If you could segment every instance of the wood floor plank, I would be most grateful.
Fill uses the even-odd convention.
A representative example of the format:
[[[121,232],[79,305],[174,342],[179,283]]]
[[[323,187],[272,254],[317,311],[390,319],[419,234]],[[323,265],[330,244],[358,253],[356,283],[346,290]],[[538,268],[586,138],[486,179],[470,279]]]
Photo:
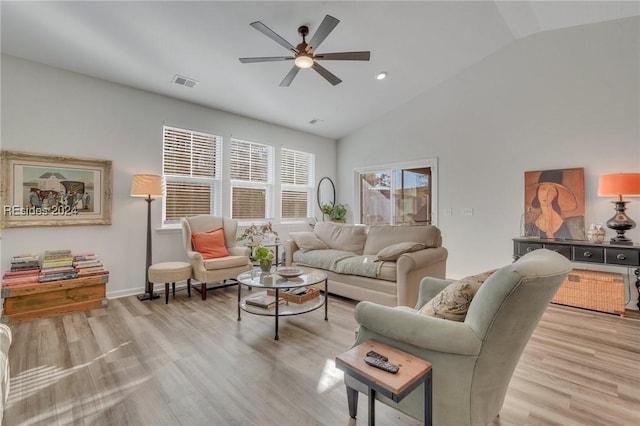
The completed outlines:
[[[4,416],[4,425],[244,425],[335,425],[364,426],[367,422],[367,395],[359,395],[359,419],[349,419],[342,372],[334,367],[334,357],[351,346],[355,336],[354,301],[331,296],[328,321],[324,321],[324,310],[280,319],[280,341],[274,341],[274,319],[242,312],[241,321],[237,321],[237,286],[210,290],[206,302],[181,290],[166,305],[162,299],[140,302],[135,296],[111,300],[107,308],[11,325],[14,337],[10,351],[11,389]],[[640,425],[640,320],[552,305],[546,312],[528,344],[515,371],[500,416],[494,420],[493,426],[570,425]],[[380,425],[414,426],[421,423],[382,404],[376,404],[376,419]]]

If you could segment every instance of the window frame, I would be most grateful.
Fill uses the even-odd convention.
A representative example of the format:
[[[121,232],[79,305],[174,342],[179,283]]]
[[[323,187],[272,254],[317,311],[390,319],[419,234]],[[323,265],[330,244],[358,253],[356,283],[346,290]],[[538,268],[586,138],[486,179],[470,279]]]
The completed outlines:
[[[369,166],[354,169],[354,204],[355,211],[354,217],[358,222],[362,222],[361,211],[361,198],[362,194],[361,181],[361,175],[364,174],[389,170],[391,173],[392,188],[395,182],[395,173],[402,170],[420,168],[431,168],[431,225],[438,226],[438,159],[435,157],[407,162],[392,163]],[[396,208],[397,207],[393,195],[390,199],[391,210],[390,215],[391,219],[388,225],[394,225],[393,220]],[[402,226],[400,223],[395,226]]]
[[[224,141],[222,136],[213,134],[208,132],[198,131],[165,124],[162,131],[162,175],[165,180],[165,185],[172,183],[192,183],[205,184],[210,187],[211,191],[209,214],[218,216],[222,214],[220,206],[220,201],[222,197],[222,177],[223,147]],[[166,156],[165,143],[166,131],[167,129],[190,134],[193,144],[193,135],[199,135],[209,138],[213,138],[215,160],[214,173],[213,177],[204,177],[184,176],[165,174],[165,164]],[[167,221],[167,197],[162,197],[162,228],[176,228],[180,226],[179,220]],[[191,165],[191,170],[193,170],[193,148],[190,161]]]
[[[313,196],[315,177],[315,155],[314,153],[283,147],[280,150],[280,168],[279,172],[280,176],[280,222],[284,224],[305,223],[310,220],[314,211]],[[295,153],[299,153],[308,156],[308,180],[306,185],[283,183],[283,178],[284,163],[283,165],[284,158],[283,151],[287,151]],[[303,218],[285,218],[283,215],[283,193],[286,191],[306,192],[307,196],[307,217]]]
[[[266,182],[257,182],[246,180],[234,179],[232,176],[232,164],[233,158],[230,154],[229,163],[229,217],[234,218],[233,211],[233,188],[261,189],[265,189],[265,211],[264,218],[257,217],[255,218],[236,218],[240,226],[248,225],[257,222],[265,222],[273,220],[274,204],[274,184],[275,150],[273,145],[231,137],[229,147],[230,152],[233,148],[234,142],[246,143],[266,147],[268,155],[267,158]]]

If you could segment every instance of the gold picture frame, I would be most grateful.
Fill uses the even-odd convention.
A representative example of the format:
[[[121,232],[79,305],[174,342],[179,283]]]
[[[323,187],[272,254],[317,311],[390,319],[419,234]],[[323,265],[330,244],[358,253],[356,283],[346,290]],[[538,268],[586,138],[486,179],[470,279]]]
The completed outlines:
[[[2,150],[0,154],[0,199],[2,212],[0,216],[0,223],[4,228],[21,227],[93,225],[110,225],[112,218],[112,161],[30,153]]]

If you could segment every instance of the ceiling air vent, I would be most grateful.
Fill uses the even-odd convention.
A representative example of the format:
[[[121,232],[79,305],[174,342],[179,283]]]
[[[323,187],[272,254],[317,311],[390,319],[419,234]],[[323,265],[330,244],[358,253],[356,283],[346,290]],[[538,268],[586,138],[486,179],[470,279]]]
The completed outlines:
[[[191,88],[195,87],[199,82],[196,80],[186,77],[178,75],[175,75],[173,81],[175,83],[179,85],[182,85]]]

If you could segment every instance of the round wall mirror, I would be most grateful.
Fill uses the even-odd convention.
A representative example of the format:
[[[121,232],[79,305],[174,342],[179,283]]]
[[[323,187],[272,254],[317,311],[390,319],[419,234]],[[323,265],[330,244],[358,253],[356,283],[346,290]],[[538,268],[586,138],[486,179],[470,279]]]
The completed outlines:
[[[328,177],[323,177],[319,182],[317,188],[317,198],[318,208],[321,209],[323,204],[328,204],[335,205],[335,186],[332,180]]]

